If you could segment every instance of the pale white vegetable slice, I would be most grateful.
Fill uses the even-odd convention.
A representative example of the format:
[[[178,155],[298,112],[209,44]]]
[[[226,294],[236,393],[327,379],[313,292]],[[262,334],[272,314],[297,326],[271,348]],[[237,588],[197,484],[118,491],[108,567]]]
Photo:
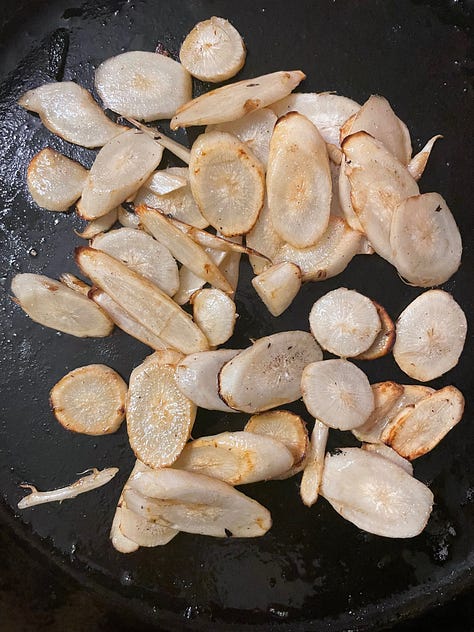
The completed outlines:
[[[447,386],[431,394],[417,402],[411,407],[406,407],[387,425],[382,433],[382,440],[393,448],[400,455],[406,459],[413,460],[431,451],[462,418],[464,410],[464,398],[461,392],[454,386]]]
[[[388,446],[384,444],[380,443],[364,443],[361,447],[362,449],[376,454],[385,458],[404,469],[408,474],[413,475],[413,467],[411,463],[406,459],[402,457],[394,450]]]
[[[124,536],[120,529],[120,522],[122,514],[122,506],[119,506],[123,499],[121,499],[116,509],[112,523],[109,537],[114,548],[120,553],[127,554],[137,551],[139,549],[139,545],[135,542]]]
[[[155,468],[165,467],[172,464],[177,459],[189,437],[193,426],[196,413],[196,405],[178,389],[175,378],[175,367],[181,358],[180,354],[165,350],[156,352],[131,372],[126,410],[128,433],[131,447],[138,459],[150,467]]]
[[[362,131],[366,132],[381,142],[387,149],[392,154],[404,165],[408,165],[411,157],[412,149],[409,131],[405,124],[396,116],[388,101],[384,97],[376,95],[371,95],[356,114],[350,125],[350,130],[346,127],[342,135],[341,141],[347,135]]]
[[[368,419],[374,408],[374,397],[367,377],[359,368],[350,362],[340,359],[312,363],[306,366],[303,372],[301,383],[301,388],[304,402],[311,415],[320,420],[330,427],[342,430],[350,430],[362,425]]]
[[[278,480],[282,480],[290,477],[301,471],[304,467],[308,455],[309,443],[308,432],[305,423],[301,417],[287,410],[274,410],[251,416],[244,429],[246,432],[250,432],[271,437],[283,443],[291,453],[293,458],[292,467],[280,475],[272,477]]]
[[[211,347],[215,347],[225,343],[233,334],[235,323],[237,316],[235,303],[228,295],[220,290],[214,288],[197,290],[191,297],[191,303],[193,307],[193,319],[206,336]]]
[[[344,155],[341,150],[338,146],[331,143],[326,143],[326,147],[329,159],[332,165],[337,167],[341,165]]]
[[[94,219],[105,214],[123,202],[131,195],[135,193],[158,165],[161,160],[163,149],[145,134],[130,129],[105,145],[99,152],[89,172],[81,198],[77,206],[79,214],[85,219]]]
[[[89,92],[74,82],[59,82],[57,83],[47,83],[25,93],[18,101],[19,105],[28,110],[38,113],[43,124],[52,132],[69,142],[89,148],[101,147],[126,130],[123,126],[118,125],[109,120]]]
[[[154,515],[167,522],[168,526],[182,531],[218,537],[254,537],[264,535],[272,525],[271,516],[267,509],[224,482],[200,474],[165,468],[154,472],[137,473],[132,480],[131,486],[146,497],[150,497],[156,504],[150,503],[142,509],[144,513],[153,519]]]
[[[431,138],[426,144],[420,151],[419,153],[412,157],[410,161],[407,166],[408,171],[417,182],[420,179],[425,169],[431,153],[432,149],[434,145],[437,140],[443,138],[443,136],[438,134]]]
[[[89,292],[89,296],[109,317],[117,326],[128,334],[155,350],[167,348],[171,345],[165,343],[162,339],[155,335],[152,331],[130,316],[126,310],[101,289],[95,288]]]
[[[125,537],[134,542],[141,547],[152,547],[165,545],[173,539],[177,535],[178,531],[151,521],[149,521],[129,509],[125,506],[121,507],[120,518],[120,530]]]
[[[308,455],[300,486],[300,495],[303,502],[306,506],[310,507],[317,501],[321,484],[325,458],[326,448],[329,430],[328,426],[316,418],[311,437]]]
[[[347,137],[343,142],[342,146],[346,159],[346,165],[345,170],[351,184],[351,201],[354,209],[371,245],[378,254],[389,261],[392,261],[392,250],[390,242],[390,227],[394,210],[405,198],[419,194],[418,186],[403,164],[398,161],[385,147],[381,142],[376,140],[365,132],[358,132]]]
[[[120,260],[130,268],[151,281],[168,295],[173,296],[179,287],[178,268],[175,260],[167,248],[143,231],[130,228],[121,228],[98,236],[94,238],[90,245],[94,248],[102,251]]]
[[[19,305],[28,315],[31,319],[44,326],[79,337],[103,337],[109,335],[113,328],[113,323],[95,303],[79,293],[54,280],[42,275],[26,273],[18,274],[13,278],[11,287]]]
[[[191,77],[182,65],[169,57],[156,53],[144,51],[129,51],[108,59],[97,68],[95,75],[95,87],[105,106],[124,116],[137,118],[146,121],[171,118],[176,110],[190,99],[192,95],[192,88]]]
[[[107,254],[91,248],[78,248],[76,252],[76,261],[81,270],[92,280],[95,285],[104,291],[127,312],[133,318],[169,345],[185,353],[190,353],[207,349],[208,345],[206,337],[188,315],[171,299],[161,290],[149,281],[128,268],[121,262]]]
[[[441,290],[429,290],[419,296],[407,306],[400,316],[396,324],[396,339],[393,349],[394,358],[398,365],[407,375],[422,382],[426,382],[442,375],[457,365],[464,346],[467,330],[467,323],[465,315],[462,309],[449,293]]]
[[[413,404],[434,392],[434,389],[421,385],[400,385],[393,382],[384,382],[372,385],[375,405],[372,413],[366,423],[352,431],[354,435],[357,439],[371,443],[378,443],[382,442],[382,434],[386,426],[397,416],[400,411]]]
[[[199,438],[187,444],[173,467],[202,474],[222,480],[231,485],[239,485],[272,479],[282,475],[289,470],[293,463],[293,457],[289,449],[280,441],[272,437],[260,435],[245,431],[238,432],[224,432],[220,434]]]
[[[300,381],[304,367],[310,363],[316,363],[322,359],[322,351],[310,333],[302,331],[287,331],[260,338],[250,347],[240,353],[224,365],[219,374],[219,394],[226,404],[235,409],[251,413],[264,411],[297,400],[301,395]]]
[[[373,252],[369,246],[365,237],[362,233],[352,230],[342,218],[330,216],[328,226],[325,232],[315,245],[304,249],[299,249],[287,244],[282,245],[272,259],[275,264],[285,261],[290,261],[299,267],[302,273],[302,281],[321,281],[334,276],[342,272],[356,254],[369,254]]]
[[[235,410],[227,406],[219,396],[218,389],[218,375],[223,365],[234,357],[241,350],[227,349],[212,350],[189,355],[180,361],[176,368],[175,378],[177,385],[181,392],[198,406],[205,409],[227,412],[236,412]]]
[[[116,432],[125,418],[125,402],[127,391],[127,385],[118,373],[106,365],[98,364],[92,364],[77,368],[65,375],[60,381],[55,384],[50,393],[50,403],[55,417],[64,428],[79,433],[91,435],[104,435]]]
[[[277,317],[283,313],[290,305],[298,293],[301,286],[301,272],[298,266],[290,262],[283,262],[268,268],[252,279],[252,284],[257,293],[267,308],[273,316]]]
[[[179,305],[183,305],[187,303],[193,294],[199,290],[206,284],[206,280],[198,276],[183,264],[179,271],[179,288],[173,298]],[[219,267],[226,257],[226,253],[222,251],[217,251],[211,248],[204,248],[204,251],[215,264]]]
[[[176,167],[174,168],[164,169],[155,171],[143,185],[153,193],[159,196],[167,194],[185,187],[188,181],[187,168],[182,168]],[[182,175],[179,174],[183,171]]]
[[[81,195],[87,176],[87,170],[77,162],[48,147],[36,154],[28,165],[27,174],[27,184],[30,194],[35,202],[41,207],[51,211],[67,211]]]
[[[241,253],[234,252],[226,253],[226,254],[222,262],[219,266],[219,268],[232,287],[233,291],[229,296],[234,297],[236,292],[239,280],[240,268]]]
[[[332,189],[330,167],[325,143],[315,126],[305,117],[295,112],[291,112],[278,120],[271,139],[267,173],[267,189],[270,218],[274,228],[283,240],[297,248],[304,248],[314,245],[327,229],[330,211]]]
[[[416,536],[424,529],[431,513],[433,502],[433,495],[429,488],[406,472],[401,467],[378,455],[358,448],[345,448],[326,456],[320,495],[325,497],[338,513],[361,529],[380,536],[396,538],[407,538]]]
[[[274,112],[268,108],[263,108],[249,113],[235,121],[207,126],[206,133],[212,131],[218,131],[230,133],[246,144],[261,163],[266,169],[270,148],[270,142],[272,134],[277,118]]]
[[[309,321],[311,331],[321,347],[338,356],[345,357],[354,357],[367,350],[374,342],[377,335],[381,329],[381,323],[375,305],[370,299],[356,291],[345,288],[339,288],[325,294],[315,302],[310,312]]]
[[[247,246],[254,249],[267,257],[271,261],[267,261],[263,258],[250,255],[249,259],[255,274],[259,274],[265,270],[282,247],[284,242],[275,230],[271,221],[267,200],[265,197],[264,205],[253,228],[246,234],[246,242]]]
[[[203,125],[233,121],[240,118],[252,111],[263,108],[286,96],[305,78],[305,74],[299,70],[293,71],[280,71],[226,85],[199,96],[178,109],[170,125],[171,129],[196,125]]]
[[[148,181],[143,185],[137,193],[134,199],[134,204],[137,206],[144,204],[153,208],[157,208],[163,213],[176,219],[201,229],[208,227],[208,222],[202,215],[192,194],[189,184],[189,176],[187,168],[173,167],[163,171],[171,177],[175,177],[185,181],[184,186],[164,194],[159,194],[150,187]]]
[[[443,197],[436,193],[427,193],[407,198],[397,206],[393,213],[390,230],[390,242],[393,253],[393,260],[400,275],[410,284],[422,287],[429,287],[442,284],[454,274],[461,264],[462,246],[461,236],[455,220]]]
[[[87,297],[92,287],[74,275],[70,273],[64,273],[60,275],[59,280],[65,285],[71,289]]]
[[[135,210],[141,222],[158,241],[168,248],[174,257],[198,276],[215,287],[225,292],[232,292],[232,288],[219,269],[206,252],[191,238],[177,227],[172,221],[156,210],[145,206],[140,206]]]
[[[114,208],[106,214],[94,220],[90,221],[82,232],[75,231],[76,235],[84,239],[91,239],[101,233],[108,231],[116,222],[118,218],[118,209]]]
[[[128,211],[123,208],[123,206],[118,206],[118,220],[120,224],[124,227],[129,228],[140,228],[140,221],[137,215],[133,212]]]
[[[202,214],[210,224],[227,237],[246,233],[252,228],[263,205],[265,188],[263,167],[246,145],[229,133],[215,131],[200,135],[192,146],[189,170],[191,190]]]
[[[346,221],[352,229],[363,233],[364,230],[352,205],[351,196],[351,185],[346,173],[346,162],[345,157],[343,157],[339,171],[338,186],[338,195],[340,207],[342,211],[342,214]]]
[[[91,470],[91,473],[79,479],[74,483],[66,487],[44,492],[38,491],[34,486],[25,484],[20,487],[31,489],[32,493],[22,499],[18,504],[18,509],[23,509],[37,505],[57,501],[61,502],[67,499],[74,498],[80,494],[93,490],[106,484],[116,475],[119,470],[118,468],[112,467],[100,471],[95,468]]]
[[[360,360],[373,360],[382,357],[390,352],[393,347],[395,340],[395,324],[383,306],[382,306],[375,301],[372,302],[376,309],[381,324],[381,328],[374,341],[368,349],[356,357]]]
[[[233,77],[245,64],[246,51],[244,43],[239,33],[229,21],[222,18],[213,16],[208,20],[197,23],[186,37],[181,47],[179,55],[181,63],[191,75],[203,81],[217,83]]]
[[[271,108],[279,118],[280,117],[292,111],[298,112],[306,117],[315,125],[326,142],[339,146],[340,142],[339,136],[341,127],[346,120],[358,111],[360,107],[358,103],[346,97],[331,93],[327,92],[323,93],[294,93],[279,101],[272,104]]]

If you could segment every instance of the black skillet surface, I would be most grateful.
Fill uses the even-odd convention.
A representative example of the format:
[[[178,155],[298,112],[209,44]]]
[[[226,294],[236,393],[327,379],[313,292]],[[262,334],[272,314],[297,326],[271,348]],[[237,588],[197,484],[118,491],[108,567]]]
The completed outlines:
[[[363,2],[154,2],[150,0],[69,3],[53,0],[46,2],[20,2],[12,9],[4,2],[2,52],[4,81],[0,94],[3,130],[0,139],[2,263],[2,413],[0,427],[0,519],[39,561],[47,556],[97,595],[133,618],[165,630],[242,630],[342,630],[377,629],[400,618],[415,615],[471,586],[474,563],[474,477],[472,411],[468,401],[465,418],[434,452],[415,462],[415,476],[431,485],[437,502],[425,533],[412,540],[389,540],[363,533],[339,517],[324,500],[307,510],[298,499],[298,479],[250,486],[245,491],[271,509],[275,525],[265,537],[254,540],[218,540],[181,534],[166,547],[120,556],[106,539],[117,498],[133,462],[124,427],[114,436],[94,438],[67,433],[54,421],[48,407],[48,389],[69,370],[90,362],[105,362],[126,377],[149,351],[119,331],[106,340],[80,340],[43,328],[32,322],[9,301],[8,292],[12,273],[30,271],[54,276],[75,269],[71,254],[78,241],[71,230],[80,224],[74,216],[43,212],[30,201],[24,184],[27,161],[47,144],[90,166],[95,153],[68,144],[48,133],[36,118],[16,107],[15,100],[27,89],[55,79],[73,79],[91,89],[94,67],[107,57],[131,49],[153,50],[159,42],[175,55],[184,36],[196,21],[217,13],[230,19],[244,36],[249,52],[242,78],[283,68],[301,68],[309,75],[301,90],[334,90],[362,102],[373,92],[385,95],[409,127],[416,150],[434,133],[443,132],[422,183],[422,191],[438,190],[449,201],[464,236],[464,265],[446,285],[470,316],[474,310],[471,284],[474,188],[470,152],[474,127],[468,10],[459,5],[444,10],[406,0]],[[421,290],[403,285],[389,265],[376,256],[355,258],[345,273],[324,283],[306,285],[289,311],[276,320],[268,315],[250,290],[248,265],[244,265],[238,296],[239,324],[230,345],[248,345],[248,339],[291,328],[307,328],[308,309],[317,297],[338,286],[354,287],[378,300],[395,317]],[[18,514],[19,482],[30,481],[43,490],[65,484],[86,468],[118,465],[121,471],[111,484],[68,503],[41,506]],[[474,390],[470,362],[474,352],[470,337],[458,367],[431,385],[456,384],[469,399]],[[195,436],[242,427],[244,416],[200,413],[195,429]],[[363,365],[371,381],[387,379],[409,382],[390,358]],[[329,447],[354,444],[349,435],[333,432]]]

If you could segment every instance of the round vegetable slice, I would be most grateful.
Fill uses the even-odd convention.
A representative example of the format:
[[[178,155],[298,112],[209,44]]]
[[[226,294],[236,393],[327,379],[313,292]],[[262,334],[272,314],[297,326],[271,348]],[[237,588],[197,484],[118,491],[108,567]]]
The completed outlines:
[[[209,342],[210,346],[217,346],[226,342],[233,334],[236,318],[236,309],[234,301],[225,293],[217,289],[216,288],[199,290],[191,296],[191,303],[193,307],[193,316],[194,320],[206,336]]]
[[[27,183],[28,189],[34,201],[41,207],[51,211],[67,211],[81,195],[87,176],[87,170],[75,161],[50,148],[45,148],[35,155],[29,164],[27,171]]]
[[[188,439],[193,426],[197,407],[178,389],[175,378],[175,368],[182,356],[178,352],[165,351],[156,352],[133,370],[130,378],[126,409],[127,413],[127,428],[131,447],[138,459],[153,469],[170,465],[177,459]]]
[[[425,528],[431,512],[433,503],[433,495],[429,488],[406,472],[401,467],[378,455],[358,448],[345,448],[326,456],[321,489],[321,493],[338,513],[361,529],[380,536],[396,538],[407,538],[416,536]]]
[[[258,537],[267,532],[272,523],[269,511],[261,505],[222,481],[200,474],[165,468],[154,472],[136,473],[131,482],[131,487],[152,501],[144,505],[142,512],[152,519],[156,517],[166,522],[168,526],[185,532],[222,537]],[[128,505],[127,494],[124,495]]]
[[[267,173],[267,187],[270,218],[274,228],[283,240],[297,248],[304,248],[314,245],[323,234],[328,226],[331,202],[332,189],[330,167],[325,143],[315,126],[305,117],[295,112],[291,112],[278,120],[271,139]]]
[[[52,389],[50,393],[50,401],[54,415],[61,425],[67,429],[79,433],[91,435],[103,435],[113,433],[117,431],[125,417],[125,401],[127,393],[127,386],[123,379],[112,369],[102,364],[92,364],[75,369],[63,377]]]
[[[263,205],[265,188],[263,167],[246,145],[230,134],[223,132],[209,132],[198,137],[192,148],[190,164],[190,184],[193,195],[197,202],[201,212],[211,225],[227,237],[246,233],[252,228]]]
[[[322,359],[322,351],[310,333],[299,331],[288,331],[261,338],[224,365],[219,374],[219,394],[226,404],[235,409],[251,413],[264,411],[297,400],[301,395],[300,381],[304,367],[312,362],[316,363]]]
[[[292,465],[293,461],[292,455],[288,448],[279,440],[245,431],[239,432],[226,432],[216,435],[200,438],[188,443],[173,467],[184,470],[192,471],[222,480],[231,485],[241,485],[275,478],[287,472]]]
[[[308,452],[309,445],[308,432],[305,423],[301,417],[287,410],[274,410],[266,412],[260,413],[251,417],[244,428],[245,431],[274,438],[283,443],[290,451],[293,457],[292,467],[281,475],[272,477],[280,480],[285,479],[294,475],[303,469]]]
[[[374,397],[368,380],[365,374],[353,364],[345,360],[326,360],[326,361],[311,363],[304,369],[301,382],[303,400],[309,412],[328,426],[342,430],[349,430],[361,425],[366,421],[374,408]]]
[[[467,321],[463,311],[450,294],[441,290],[429,290],[419,296],[407,306],[400,316],[396,324],[396,339],[393,349],[393,353],[395,360],[401,369],[409,376],[420,381],[425,382],[440,376],[456,366],[463,349],[467,331]]]
[[[390,242],[393,253],[393,260],[400,275],[413,286],[429,287],[443,283],[455,273],[461,263],[462,245],[460,233],[453,216],[444,199],[438,193],[427,193],[406,199],[394,210],[390,230]]]
[[[214,16],[207,20],[197,23],[186,37],[181,47],[179,55],[182,64],[190,74],[201,80],[216,83],[233,77],[245,65],[246,51],[244,43],[239,33],[228,20]]]
[[[252,279],[252,284],[257,293],[273,316],[278,317],[289,307],[301,288],[301,272],[297,265],[290,262],[283,262],[268,268]]]
[[[179,285],[178,268],[175,260],[168,249],[143,231],[131,228],[121,228],[95,237],[91,243],[91,247],[102,251],[120,260],[133,270],[154,283],[169,296],[173,296],[177,290]]]
[[[189,355],[179,362],[176,368],[175,377],[177,385],[181,392],[199,407],[210,410],[219,410],[225,412],[238,412],[224,404],[218,393],[218,374],[224,364],[233,358],[240,351],[231,349],[221,349],[212,351],[207,351]]]
[[[16,301],[32,320],[50,328],[79,337],[103,337],[109,335],[113,328],[113,323],[99,307],[85,296],[46,276],[28,273],[18,274],[13,278],[11,287],[14,294],[18,300]]]
[[[95,85],[98,93],[106,107],[124,116],[131,117],[146,121],[171,118],[177,109],[191,99],[192,95],[191,77],[182,65],[165,55],[144,51],[130,51],[105,60],[97,69],[95,76]]]
[[[358,292],[344,288],[339,288],[324,295],[314,303],[309,316],[310,330],[320,345],[335,355],[343,357],[354,357],[367,350],[373,343],[381,328],[381,323],[375,306],[371,300]]]

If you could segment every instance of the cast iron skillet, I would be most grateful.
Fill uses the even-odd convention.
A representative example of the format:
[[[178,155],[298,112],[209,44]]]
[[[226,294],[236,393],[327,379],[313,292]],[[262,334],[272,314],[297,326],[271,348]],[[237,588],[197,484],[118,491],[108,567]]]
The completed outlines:
[[[3,318],[1,371],[4,378],[0,432],[1,521],[25,539],[29,548],[51,558],[104,598],[133,613],[135,620],[159,625],[161,630],[193,629],[248,630],[346,630],[377,629],[401,617],[412,616],[470,587],[474,556],[474,477],[472,412],[468,402],[465,418],[434,452],[415,462],[415,476],[431,485],[437,502],[425,533],[412,540],[396,541],[365,534],[339,517],[323,499],[311,510],[303,508],[298,496],[298,479],[248,486],[245,491],[271,509],[275,525],[265,537],[253,540],[219,540],[181,534],[167,546],[122,557],[108,543],[108,532],[118,495],[133,462],[124,427],[114,436],[94,438],[67,433],[53,419],[48,406],[48,389],[69,370],[90,362],[104,362],[126,377],[150,350],[118,331],[107,340],[80,340],[39,327],[11,303],[8,294],[11,276],[18,271],[40,272],[53,276],[75,269],[71,254],[79,240],[71,230],[80,225],[73,215],[51,214],[36,208],[25,189],[25,168],[38,149],[49,145],[90,166],[94,153],[53,138],[35,118],[14,104],[21,93],[46,81],[72,79],[91,89],[94,67],[106,57],[131,49],[153,50],[159,42],[175,56],[183,37],[196,21],[217,13],[230,19],[244,36],[250,53],[241,77],[251,77],[271,70],[301,68],[309,75],[301,90],[334,90],[362,102],[372,93],[384,94],[410,128],[416,150],[434,133],[443,133],[421,185],[423,191],[438,190],[448,201],[462,230],[465,246],[463,267],[446,285],[470,316],[474,308],[471,285],[474,189],[469,151],[474,128],[469,41],[469,13],[405,1],[345,2],[284,2],[110,1],[77,3],[54,0],[43,2],[0,3],[4,11],[2,49],[5,79],[0,94],[3,129],[0,139]],[[307,328],[308,309],[317,297],[338,286],[354,287],[381,302],[394,317],[421,291],[403,284],[389,265],[376,256],[356,258],[345,273],[324,283],[306,285],[289,311],[276,320],[268,315],[249,289],[249,268],[244,263],[238,297],[239,323],[229,346],[248,345],[248,339],[291,328]],[[119,465],[121,473],[106,487],[63,504],[47,505],[19,513],[14,508],[22,495],[18,483],[28,480],[45,489],[65,484],[87,467]],[[473,346],[470,338],[458,367],[431,385],[457,384],[469,399],[473,392],[472,370]],[[243,427],[243,416],[201,413],[195,428],[195,436]],[[372,382],[387,379],[410,383],[390,358],[363,365]],[[333,432],[330,448],[354,443],[348,435]],[[305,414],[299,404],[290,407]]]

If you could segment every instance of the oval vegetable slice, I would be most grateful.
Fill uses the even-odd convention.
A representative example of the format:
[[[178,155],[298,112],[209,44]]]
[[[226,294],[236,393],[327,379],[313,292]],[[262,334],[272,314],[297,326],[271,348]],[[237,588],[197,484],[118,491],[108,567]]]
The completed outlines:
[[[79,214],[85,219],[92,219],[104,215],[123,202],[131,195],[136,192],[161,161],[163,148],[146,135],[135,130],[129,130],[105,145],[98,154],[90,170],[79,202],[77,206]]]
[[[190,442],[186,445],[178,459],[174,464],[174,468],[195,472],[219,479],[231,485],[242,485],[271,479],[280,476],[289,470],[293,462],[293,457],[287,447],[279,440],[245,431],[239,432],[226,432],[219,434],[200,438]]]
[[[155,171],[143,185],[153,193],[160,196],[173,192],[185,187],[188,181],[188,168],[173,167],[171,168]]]
[[[364,230],[356,213],[352,205],[351,194],[351,185],[346,173],[346,160],[343,154],[343,156],[338,175],[338,195],[339,203],[342,213],[342,215],[350,227],[354,230],[364,233]],[[334,186],[333,188],[333,196],[334,194]]]
[[[420,381],[425,382],[440,376],[456,366],[463,349],[467,330],[467,321],[463,311],[450,294],[441,290],[429,290],[419,296],[407,306],[400,316],[396,324],[396,339],[393,349],[394,358],[400,368],[409,376]]]
[[[279,118],[280,117],[295,111],[307,117],[318,129],[321,135],[327,143],[331,143],[337,146],[340,146],[340,129],[344,122],[359,110],[359,104],[349,98],[328,92],[322,93],[297,93],[291,94],[277,102],[272,104],[271,108]]]
[[[247,233],[255,223],[263,204],[265,188],[263,167],[246,145],[227,132],[210,132],[200,135],[193,145],[189,169],[191,190],[201,212],[208,222],[226,237]]]
[[[115,223],[118,218],[118,209],[116,208],[110,211],[106,214],[98,218],[87,223],[85,229],[81,232],[75,231],[76,235],[84,239],[91,239],[100,233],[108,231]]]
[[[273,410],[253,415],[249,420],[245,426],[244,431],[271,437],[283,443],[291,453],[293,458],[293,462],[290,469],[278,476],[274,476],[277,480],[281,480],[291,477],[303,469],[308,455],[309,444],[308,433],[305,423],[301,417],[287,410]]]
[[[207,339],[188,314],[183,311],[178,305],[161,290],[148,280],[128,268],[121,262],[107,254],[91,248],[77,248],[76,253],[76,262],[80,268],[93,282],[97,286],[105,292],[127,312],[133,318],[169,345],[185,353],[190,353],[207,349],[208,345]]]
[[[186,356],[176,367],[175,377],[177,385],[181,392],[198,406],[210,410],[219,410],[225,412],[238,412],[227,406],[219,396],[218,389],[218,374],[224,364],[233,358],[240,351],[231,349],[220,349],[212,351],[206,351]]]
[[[127,391],[127,385],[117,372],[107,366],[100,364],[91,364],[73,370],[63,377],[52,389],[50,393],[50,401],[53,412],[59,423],[67,429],[79,433],[91,435],[103,435],[113,433],[117,431],[125,417],[125,402]]]
[[[301,272],[298,266],[290,262],[284,262],[268,268],[252,279],[252,284],[257,293],[273,316],[278,317],[289,307],[301,288]]]
[[[95,303],[82,295],[59,282],[42,275],[26,273],[18,274],[13,278],[11,288],[18,301],[16,301],[32,320],[50,328],[79,337],[103,337],[109,335],[113,328],[113,323]]]
[[[283,240],[297,248],[304,248],[314,245],[323,234],[328,226],[332,191],[331,177],[326,145],[316,127],[305,117],[293,111],[277,121],[271,140],[267,174],[267,189],[270,218],[274,228]]]
[[[330,427],[342,430],[349,430],[361,425],[366,421],[374,408],[374,397],[367,377],[360,369],[350,362],[338,359],[312,363],[304,368],[301,383],[303,400],[310,414],[319,419]]]
[[[226,132],[234,135],[241,141],[245,143],[265,168],[267,167],[271,137],[277,118],[273,111],[268,108],[263,108],[249,113],[237,120],[229,122],[206,126],[206,132],[215,131]]]
[[[210,289],[201,289],[194,293],[191,298],[191,303],[193,307],[193,319],[206,336],[209,342],[210,346],[217,346],[226,342],[233,334],[236,318],[236,307],[234,301],[226,294],[220,290],[214,288]]]
[[[300,382],[304,367],[311,362],[316,363],[322,359],[322,353],[319,346],[309,333],[301,331],[288,331],[261,338],[224,365],[219,374],[219,394],[226,404],[235,409],[251,413],[264,411],[297,400],[301,395]]]
[[[46,83],[27,92],[18,100],[19,105],[28,110],[38,113],[45,127],[65,140],[69,142],[89,148],[101,147],[126,130],[126,128],[110,121],[88,91],[73,82]]]
[[[176,110],[190,99],[192,95],[191,77],[182,65],[165,55],[144,51],[129,51],[108,59],[97,68],[95,75],[95,84],[97,91],[105,106],[124,116],[137,118],[146,121],[171,118]]]
[[[310,312],[309,318],[310,328],[312,333],[320,345],[335,355],[343,357],[354,357],[367,350],[373,343],[381,328],[381,323],[375,306],[369,298],[355,291],[344,288],[339,288],[324,295],[315,302]]]
[[[28,189],[34,201],[41,207],[51,211],[67,211],[81,195],[87,176],[87,171],[83,166],[52,149],[48,147],[36,154],[28,165],[27,174],[27,183]]]
[[[181,47],[179,55],[182,64],[190,74],[201,80],[215,83],[223,81],[232,77],[242,68],[245,62],[246,52],[244,43],[239,33],[228,20],[214,16],[207,20],[197,23],[186,37]]]
[[[393,449],[386,445],[382,443],[365,443],[361,445],[361,449],[374,453],[387,459],[400,467],[409,474],[413,476],[413,467],[411,463],[406,459],[402,457]]]
[[[353,207],[372,247],[382,257],[391,262],[393,257],[390,241],[390,228],[394,210],[405,198],[419,194],[418,186],[404,165],[397,160],[386,148],[383,144],[364,132],[358,132],[349,136],[343,141],[342,146],[346,161],[345,171],[351,186],[351,199]]]
[[[328,454],[326,458],[321,488],[321,493],[338,513],[361,529],[380,536],[396,538],[407,538],[416,536],[424,529],[431,513],[433,502],[433,495],[429,488],[406,472],[399,466],[376,454],[356,448],[343,448],[336,454]]]
[[[270,512],[257,502],[251,499],[224,482],[200,474],[171,469],[163,469],[156,471],[136,474],[131,482],[132,488],[156,501],[143,508],[144,514],[152,518],[154,515],[167,522],[168,526],[185,532],[222,537],[258,537],[267,532],[272,525]]]
[[[124,227],[129,228],[140,228],[140,222],[138,216],[133,212],[124,209],[123,206],[118,206],[118,220],[120,224]]]
[[[401,456],[411,461],[431,451],[462,418],[464,409],[464,398],[461,392],[453,386],[447,386],[431,394],[415,403],[413,407],[406,407],[387,425],[382,433],[382,440],[392,447]]]
[[[165,350],[155,352],[131,372],[126,409],[128,435],[132,449],[139,460],[152,468],[166,467],[176,461],[189,437],[193,426],[197,407],[178,389],[175,378],[175,368],[182,356],[178,353]]]
[[[393,212],[390,230],[390,242],[393,254],[393,260],[400,275],[412,285],[427,287],[443,284],[455,273],[461,263],[462,245],[461,237],[455,220],[444,199],[438,193],[427,193],[405,199]]]
[[[196,125],[204,125],[236,120],[254,110],[263,108],[287,95],[306,77],[302,71],[280,71],[230,84],[213,90],[194,99],[178,109],[170,124],[171,129]]]
[[[388,354],[391,350],[395,341],[395,324],[383,306],[372,300],[372,302],[376,309],[381,324],[381,328],[374,341],[370,347],[365,351],[356,356],[356,359],[363,360],[373,360]]]
[[[130,228],[121,228],[95,237],[91,243],[91,247],[102,251],[120,260],[133,270],[151,281],[171,297],[177,291],[179,282],[177,264],[168,249],[143,231]]]
[[[313,505],[317,501],[321,484],[329,429],[327,425],[315,418],[315,424],[312,433],[308,455],[300,486],[300,495],[304,504],[309,507]]]
[[[120,516],[120,530],[125,537],[141,547],[153,547],[165,545],[173,539],[177,535],[178,531],[151,521],[149,521],[129,509],[126,505],[121,507]]]

